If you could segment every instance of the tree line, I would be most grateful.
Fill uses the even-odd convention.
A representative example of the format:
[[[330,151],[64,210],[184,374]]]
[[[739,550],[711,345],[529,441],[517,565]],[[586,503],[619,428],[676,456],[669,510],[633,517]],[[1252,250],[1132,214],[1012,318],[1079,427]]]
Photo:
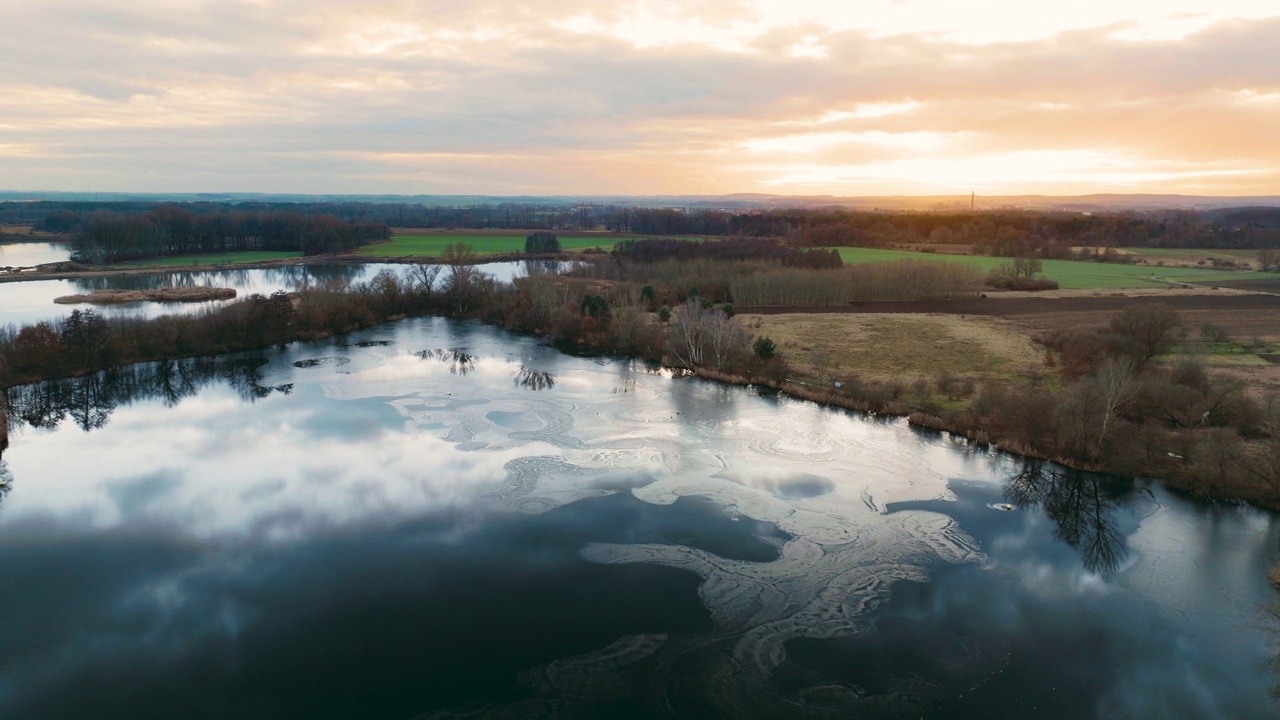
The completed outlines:
[[[148,213],[166,206],[186,210],[196,217],[244,213],[292,213],[304,216],[329,215],[348,223],[413,228],[518,229],[580,231],[600,230],[655,236],[684,235],[774,238],[805,246],[887,247],[905,244],[959,244],[975,246],[987,254],[1014,256],[1020,249],[1033,248],[1041,257],[1066,257],[1072,247],[1268,248],[1280,246],[1280,208],[1238,208],[1200,212],[1187,210],[1095,212],[997,210],[974,212],[876,212],[836,208],[743,210],[738,208],[675,207],[657,208],[608,203],[573,205],[550,201],[510,202],[461,206],[371,202],[315,203],[260,202],[171,204],[139,201],[98,203],[71,202],[0,203],[0,223],[34,223],[38,229],[68,234],[85,230],[94,214],[104,210],[125,215]]]
[[[78,262],[101,264],[164,256],[257,250],[298,251],[305,255],[335,254],[350,251],[372,241],[389,238],[389,228],[382,223],[342,219],[328,214],[309,215],[290,211],[258,211],[228,210],[200,213],[180,206],[165,205],[140,212],[95,211],[83,220],[72,244],[72,259]]]

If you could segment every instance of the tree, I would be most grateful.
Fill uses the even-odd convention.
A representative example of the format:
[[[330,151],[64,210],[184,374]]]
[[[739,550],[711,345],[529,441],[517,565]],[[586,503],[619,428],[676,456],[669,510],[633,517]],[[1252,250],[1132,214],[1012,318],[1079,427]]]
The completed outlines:
[[[1211,343],[1216,348],[1220,345],[1230,344],[1231,338],[1227,330],[1222,326],[1215,323],[1207,322],[1202,325],[1200,329],[1200,334],[1204,341]]]
[[[1133,379],[1134,375],[1133,363],[1127,358],[1116,360],[1109,360],[1102,365],[1094,379],[1099,389],[1102,402],[1102,413],[1101,426],[1098,433],[1097,447],[1101,448],[1107,437],[1112,417],[1133,399],[1134,393]]]
[[[607,300],[603,297],[595,295],[586,295],[581,302],[581,314],[601,321],[605,321],[609,320],[611,313],[611,309]]]
[[[639,297],[649,311],[653,311],[657,301],[656,292],[652,285],[647,284],[641,288]]]
[[[1042,272],[1043,268],[1043,263],[1039,258],[1023,255],[1019,255],[1013,259],[1012,266],[1012,275],[1015,277],[1021,277],[1030,278]]]
[[[14,369],[20,371],[37,371],[56,362],[63,348],[59,334],[49,322],[42,321],[34,325],[24,326],[18,333],[14,342]]]
[[[1140,369],[1152,358],[1168,350],[1176,339],[1174,330],[1181,325],[1181,319],[1176,309],[1166,304],[1156,304],[1133,305],[1110,319],[1109,328],[1118,338],[1117,354],[1129,356],[1134,362],[1134,369]]]
[[[736,320],[728,317],[719,308],[707,308],[696,298],[691,298],[681,308],[669,330],[667,345],[678,363],[689,368],[707,366],[722,370],[732,355],[745,352],[748,345],[749,336]]]
[[[481,291],[482,280],[487,277],[474,266],[475,252],[469,244],[461,242],[447,243],[443,250],[443,259],[449,266],[445,289],[455,312],[461,313],[466,312],[473,307]]]
[[[408,275],[408,279],[413,289],[428,298],[433,294],[438,277],[441,272],[441,265],[417,263],[411,266]]]
[[[62,345],[75,363],[81,367],[96,367],[106,350],[110,339],[110,330],[104,317],[95,311],[76,309],[62,323],[60,337]]]
[[[1264,272],[1275,272],[1280,271],[1280,252],[1275,249],[1268,248],[1257,250],[1258,270]]]
[[[554,233],[543,231],[537,231],[527,236],[525,241],[524,252],[528,254],[551,254],[561,252],[561,246],[557,237]]]

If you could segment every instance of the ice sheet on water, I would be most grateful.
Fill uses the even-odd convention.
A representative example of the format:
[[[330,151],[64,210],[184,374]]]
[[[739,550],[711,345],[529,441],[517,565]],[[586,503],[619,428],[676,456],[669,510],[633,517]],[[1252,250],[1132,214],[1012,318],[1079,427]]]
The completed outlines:
[[[600,564],[649,563],[688,571],[702,578],[699,595],[715,622],[715,633],[700,637],[629,636],[604,649],[531,669],[524,675],[543,701],[562,696],[606,695],[628,685],[629,667],[644,662],[668,668],[686,654],[718,654],[725,669],[715,691],[729,707],[767,690],[771,673],[785,657],[784,643],[795,638],[825,638],[861,632],[868,612],[886,600],[895,581],[927,581],[930,569],[945,563],[984,563],[976,542],[945,516],[921,512],[882,513],[879,508],[896,499],[945,497],[947,478],[890,427],[860,423],[837,413],[799,405],[781,407],[754,402],[748,391],[683,387],[675,396],[655,386],[680,382],[649,374],[627,378],[634,390],[621,396],[608,392],[562,391],[568,383],[537,394],[467,376],[452,375],[401,383],[338,383],[326,392],[347,399],[396,392],[391,403],[413,431],[442,435],[460,451],[529,449],[530,454],[507,462],[501,488],[480,498],[492,507],[534,514],[612,492],[630,492],[645,502],[666,506],[684,497],[705,497],[741,517],[774,524],[790,536],[772,563],[734,560],[681,544],[593,544],[581,549],[581,557]]]

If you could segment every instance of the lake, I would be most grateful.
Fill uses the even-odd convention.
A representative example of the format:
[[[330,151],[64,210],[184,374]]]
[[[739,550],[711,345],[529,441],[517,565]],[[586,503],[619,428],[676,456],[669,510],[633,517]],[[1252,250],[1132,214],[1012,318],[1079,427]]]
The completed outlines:
[[[221,287],[237,289],[239,299],[255,293],[265,295],[278,291],[294,291],[304,287],[366,282],[379,272],[389,271],[404,279],[411,265],[392,263],[370,263],[366,264],[321,264],[293,265],[269,268],[162,272],[70,279],[36,280],[0,283],[0,325],[11,323],[19,326],[64,317],[76,309],[91,309],[109,316],[132,316],[155,317],[160,315],[190,313],[227,304],[230,300],[187,303],[140,302],[104,305],[55,305],[54,299],[65,295],[85,294],[102,289],[147,290],[170,287]],[[490,262],[477,266],[481,271],[504,283],[531,273],[558,272],[572,264],[552,261]]]
[[[425,317],[260,353],[145,365],[11,390],[12,445],[3,455],[0,538],[0,717],[258,718],[607,717],[1245,718],[1271,716],[1275,638],[1266,575],[1280,540],[1274,515],[1251,508],[1198,503],[1145,483],[1122,483],[1029,462],[890,419],[861,416],[749,388],[721,385],[624,360],[579,358],[474,321]]]
[[[42,264],[68,261],[70,256],[70,249],[67,245],[43,242],[20,242],[14,243],[0,242],[0,268],[9,267],[32,267]]]

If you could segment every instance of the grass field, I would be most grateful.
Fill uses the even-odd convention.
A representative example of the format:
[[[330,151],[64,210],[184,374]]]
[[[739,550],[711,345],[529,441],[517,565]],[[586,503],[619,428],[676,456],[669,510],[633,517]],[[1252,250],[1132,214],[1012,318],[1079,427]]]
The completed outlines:
[[[1058,282],[1063,289],[1117,289],[1163,287],[1169,282],[1204,283],[1248,277],[1248,274],[1208,269],[1130,265],[1063,260],[1044,260],[1043,267],[1045,276]],[[983,256],[962,256],[867,248],[837,248],[846,264],[892,261],[906,259],[966,263],[986,272],[1009,259]]]
[[[249,263],[302,257],[301,251],[243,251],[230,253],[163,257],[118,263],[108,266],[114,269],[153,267],[191,267],[221,264]]]
[[[443,255],[445,245],[458,242],[466,243],[479,255],[487,255],[524,252],[525,235],[445,234],[441,233],[397,234],[388,241],[371,244],[358,249],[357,254],[369,257],[410,257],[414,256],[437,257]],[[634,239],[634,236],[601,235],[588,237],[559,237],[561,248],[567,251],[599,247],[608,251],[617,242],[628,239]]]
[[[932,378],[944,372],[976,379],[1009,378],[1041,367],[1043,354],[1025,333],[1008,321],[995,318],[932,314],[791,314],[759,315],[739,314],[754,334],[769,336],[800,371],[809,377],[827,376],[834,379],[856,375],[865,379],[909,381],[919,377]]]

